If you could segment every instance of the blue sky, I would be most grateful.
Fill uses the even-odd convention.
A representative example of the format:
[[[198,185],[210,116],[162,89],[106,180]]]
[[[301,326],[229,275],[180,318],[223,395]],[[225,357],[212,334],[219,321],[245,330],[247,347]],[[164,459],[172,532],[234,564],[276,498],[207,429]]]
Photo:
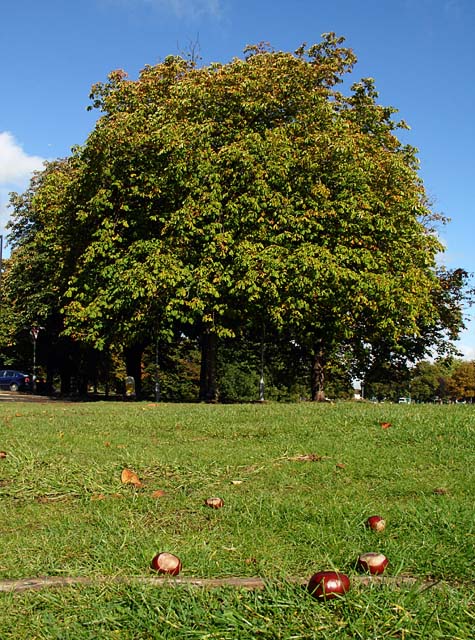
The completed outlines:
[[[186,53],[193,44],[205,63],[215,61],[226,62],[242,53],[244,46],[266,40],[276,49],[293,51],[301,44],[318,42],[322,33],[332,31],[343,36],[359,58],[352,78],[375,77],[381,104],[394,106],[411,128],[402,139],[419,149],[420,172],[436,210],[452,220],[439,232],[447,250],[441,260],[449,267],[461,267],[475,273],[475,163],[472,158],[475,137],[475,0],[265,0],[12,0],[2,3],[0,51],[2,90],[0,102],[0,233],[4,234],[9,191],[23,191],[33,170],[42,166],[43,160],[66,156],[74,145],[82,144],[93,127],[97,113],[86,111],[90,89],[95,82],[104,81],[111,70],[124,69],[133,80],[145,65],[155,64],[170,54]],[[458,345],[467,358],[475,358],[475,312],[467,310],[468,326]]]

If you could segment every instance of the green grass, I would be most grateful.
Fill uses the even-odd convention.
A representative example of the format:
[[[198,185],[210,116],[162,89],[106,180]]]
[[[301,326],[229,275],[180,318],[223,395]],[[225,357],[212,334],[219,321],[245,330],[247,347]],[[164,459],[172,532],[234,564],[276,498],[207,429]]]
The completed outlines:
[[[0,404],[0,448],[8,455],[0,461],[0,579],[42,576],[148,576],[151,557],[162,549],[178,554],[183,562],[182,577],[263,576],[267,586],[262,592],[225,588],[207,591],[189,587],[159,588],[136,584],[104,584],[1,595],[1,638],[472,638],[475,625],[475,510],[475,408],[468,406],[409,406],[345,403],[332,405],[286,404],[215,406],[105,403]],[[286,579],[309,576],[320,569],[335,568],[354,576],[356,556],[365,551],[382,551],[391,560],[386,574],[438,579],[442,583],[422,592],[419,587],[355,586],[342,601],[321,604]],[[385,533],[375,534],[364,527],[365,519],[376,512],[388,520]],[[120,475],[124,467],[133,469],[144,483],[141,488],[121,484]],[[219,494],[225,501],[224,509],[214,511],[202,505],[206,497]],[[300,461],[292,458],[306,454],[322,456],[317,461]],[[156,488],[166,490],[165,497],[153,498]],[[391,421],[391,428],[382,429],[380,422]]]

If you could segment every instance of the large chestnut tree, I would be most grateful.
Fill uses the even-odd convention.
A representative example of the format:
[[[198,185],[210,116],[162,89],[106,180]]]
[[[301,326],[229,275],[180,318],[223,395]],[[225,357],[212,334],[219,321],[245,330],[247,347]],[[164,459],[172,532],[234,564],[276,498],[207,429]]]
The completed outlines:
[[[390,351],[413,353],[408,345],[417,344],[419,356],[434,343],[455,337],[462,323],[459,296],[463,283],[449,296],[436,265],[436,256],[443,249],[433,228],[440,219],[431,209],[419,174],[415,149],[402,144],[395,133],[405,125],[394,120],[395,109],[381,106],[372,80],[361,79],[344,95],[337,87],[353,67],[356,57],[335,34],[325,34],[320,43],[291,53],[272,50],[266,44],[247,48],[244,58],[201,66],[177,56],[143,69],[137,80],[129,80],[124,72],[112,72],[107,82],[93,86],[91,101],[102,112],[84,147],[76,149],[71,160],[76,170],[64,189],[68,225],[76,231],[78,247],[63,300],[66,333],[102,348],[117,339],[133,347],[177,330],[200,336],[202,348],[201,399],[216,400],[216,352],[219,336],[235,336],[243,324],[255,326],[255,334],[278,332],[305,351],[312,370],[312,399],[322,399],[326,363],[343,348],[358,356],[371,345],[385,343]]]

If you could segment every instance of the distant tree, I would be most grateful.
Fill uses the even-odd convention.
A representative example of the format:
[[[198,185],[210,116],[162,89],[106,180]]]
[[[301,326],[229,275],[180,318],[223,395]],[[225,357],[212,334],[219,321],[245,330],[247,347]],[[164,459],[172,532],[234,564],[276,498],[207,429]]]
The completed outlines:
[[[411,397],[415,400],[423,402],[429,402],[438,399],[443,400],[447,395],[447,384],[454,366],[453,359],[442,359],[435,362],[423,361],[419,362],[411,371],[410,392]]]
[[[410,370],[407,360],[403,358],[395,359],[390,361],[376,358],[371,366],[366,372],[364,383],[365,397],[369,399],[374,398],[381,400],[397,401],[398,397],[410,395]]]
[[[460,362],[447,381],[447,392],[454,401],[458,399],[473,402],[475,395],[475,361],[466,361]]]

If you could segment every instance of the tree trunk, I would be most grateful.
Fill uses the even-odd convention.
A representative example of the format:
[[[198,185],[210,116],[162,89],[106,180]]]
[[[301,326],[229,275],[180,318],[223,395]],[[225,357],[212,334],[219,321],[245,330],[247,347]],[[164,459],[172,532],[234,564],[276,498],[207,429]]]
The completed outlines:
[[[47,363],[46,384],[46,394],[48,395],[52,395],[53,393],[53,388],[54,370],[50,362]]]
[[[135,382],[135,397],[140,400],[142,393],[142,386],[141,382],[142,368],[142,356],[144,348],[143,344],[138,344],[131,346],[124,349],[124,354],[127,376],[133,377]]]
[[[87,396],[88,392],[88,381],[87,376],[83,374],[85,373],[82,371],[78,374],[77,379],[77,392],[80,397],[84,397]]]
[[[311,371],[311,401],[321,402],[325,400],[324,388],[325,372],[325,358],[323,348],[320,344],[312,354]]]
[[[70,360],[67,355],[60,364],[59,368],[60,382],[60,394],[66,396],[71,394],[72,388],[72,379],[73,371],[72,366]]]
[[[200,380],[200,389],[199,400],[207,403],[217,402],[218,398],[217,387],[217,335],[208,328],[205,328],[201,341],[201,357]]]

